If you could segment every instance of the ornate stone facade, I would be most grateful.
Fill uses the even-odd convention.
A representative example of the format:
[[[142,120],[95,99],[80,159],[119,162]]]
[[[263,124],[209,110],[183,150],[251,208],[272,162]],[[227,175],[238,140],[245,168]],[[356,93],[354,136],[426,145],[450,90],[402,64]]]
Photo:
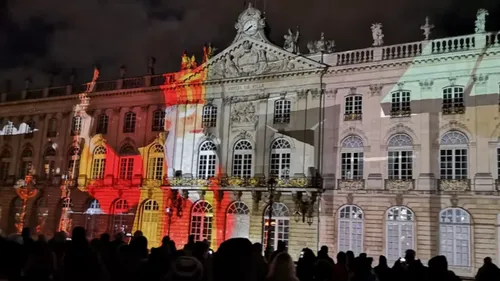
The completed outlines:
[[[48,233],[55,231],[67,196],[57,188],[77,158],[80,164],[71,195],[72,223],[86,226],[94,232],[142,229],[155,246],[167,232],[182,244],[189,233],[199,233],[199,222],[210,222],[211,236],[207,237],[215,247],[230,236],[245,236],[256,242],[263,242],[269,201],[274,200],[273,217],[287,229],[282,234],[294,258],[304,246],[316,249],[325,243],[334,251],[351,249],[373,256],[384,254],[390,259],[413,247],[424,262],[439,253],[447,255],[450,265],[462,275],[473,275],[485,256],[499,257],[498,226],[500,210],[498,186],[499,135],[500,34],[484,31],[487,12],[479,11],[475,34],[452,38],[430,39],[431,26],[428,20],[423,27],[425,41],[389,46],[383,45],[382,24],[372,25],[374,45],[366,49],[334,52],[335,43],[324,39],[307,44],[310,54],[299,54],[298,33],[288,32],[283,49],[270,43],[264,32],[265,22],[260,12],[251,5],[238,17],[234,42],[217,54],[208,56],[199,66],[186,68],[178,73],[154,75],[154,59],[147,76],[109,81],[96,81],[80,86],[66,86],[24,91],[21,95],[2,93],[0,107],[4,128],[0,141],[3,188],[0,192],[2,210],[1,229],[11,230],[16,218],[15,182],[22,177],[25,163],[33,163],[38,186],[43,190],[38,198],[28,200],[30,225],[37,227],[44,213],[37,211],[39,198],[48,198],[49,215],[41,229]],[[75,127],[73,110],[80,102],[77,94],[86,91],[89,99],[80,125]],[[98,219],[87,210],[97,197],[103,212]],[[73,151],[71,134],[77,129],[82,150]],[[463,234],[460,239],[450,234],[458,231]]]

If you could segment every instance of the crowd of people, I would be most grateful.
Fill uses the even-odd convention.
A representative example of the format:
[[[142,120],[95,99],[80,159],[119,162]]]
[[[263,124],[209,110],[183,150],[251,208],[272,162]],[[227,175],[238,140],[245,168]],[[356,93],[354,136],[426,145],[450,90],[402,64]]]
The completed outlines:
[[[323,246],[317,254],[307,248],[303,249],[296,264],[288,253],[284,243],[278,243],[277,249],[266,257],[263,253],[262,245],[258,243],[253,244],[246,238],[234,238],[223,242],[215,254],[207,242],[195,242],[191,235],[187,244],[179,248],[168,236],[163,238],[161,247],[149,249],[147,238],[138,230],[128,242],[122,233],[116,235],[112,241],[109,234],[102,234],[99,239],[87,240],[85,228],[75,227],[70,240],[64,232],[57,233],[48,241],[41,235],[34,241],[28,228],[24,229],[21,235],[8,238],[0,238],[0,280],[46,281],[50,280],[71,281],[225,281],[400,281],[418,281],[422,280],[437,281],[456,281],[461,280],[448,267],[446,257],[438,256],[431,259],[426,267],[416,257],[415,251],[408,250],[404,259],[400,259],[391,268],[384,256],[380,256],[378,266],[372,267],[373,259],[362,253],[357,258],[351,251],[338,253],[335,260],[329,256],[327,247]],[[484,264],[479,270],[476,276],[476,281],[488,281],[500,278],[500,269],[492,262],[491,258],[484,258]]]

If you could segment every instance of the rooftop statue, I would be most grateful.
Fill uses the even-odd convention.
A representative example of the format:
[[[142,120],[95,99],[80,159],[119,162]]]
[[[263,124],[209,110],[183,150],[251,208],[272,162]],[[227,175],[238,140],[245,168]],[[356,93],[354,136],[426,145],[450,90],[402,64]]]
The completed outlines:
[[[300,35],[299,28],[297,25],[297,29],[295,34],[294,35],[290,28],[289,30],[288,28],[288,34],[285,34],[284,37],[285,40],[283,48],[287,51],[288,51],[292,53],[299,53],[298,40],[299,42]]]
[[[308,48],[310,53],[312,54],[319,53],[333,53],[334,51],[335,45],[335,41],[333,40],[325,40],[324,32],[322,32],[321,35],[320,40],[316,41],[309,42],[307,45],[307,49]]]
[[[210,44],[204,46],[203,49],[204,56],[203,58],[203,62],[207,62],[209,59],[213,57],[214,53],[216,50],[217,49],[213,47],[211,43],[208,43]]]
[[[196,60],[194,55],[191,56],[191,59],[188,55],[186,51],[185,51],[182,56],[181,59],[181,70],[184,70],[196,68],[197,66]]]
[[[95,88],[95,86],[100,74],[99,70],[97,66],[94,67],[93,77],[91,82],[87,84],[87,88],[86,92],[93,92]]]
[[[423,34],[425,38],[425,40],[429,40],[431,33],[431,31],[434,27],[434,25],[430,24],[429,19],[429,17],[426,17],[425,24],[426,25],[422,25],[420,29],[423,30],[424,33]]]
[[[486,24],[486,18],[489,14],[487,10],[485,9],[479,9],[476,16],[475,27],[475,32],[478,33],[482,33],[486,32],[485,26]]]
[[[384,35],[382,30],[382,26],[383,27],[381,23],[375,23],[371,26],[373,41],[373,46],[378,47],[378,46],[382,46],[384,41],[383,42]]]

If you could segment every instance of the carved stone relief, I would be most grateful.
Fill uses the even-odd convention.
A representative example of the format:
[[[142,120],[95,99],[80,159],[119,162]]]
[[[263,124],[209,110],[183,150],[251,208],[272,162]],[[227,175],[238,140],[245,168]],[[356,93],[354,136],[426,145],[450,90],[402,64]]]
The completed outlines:
[[[256,114],[256,110],[255,106],[253,102],[245,102],[243,103],[239,103],[234,106],[231,112],[230,122],[232,127],[242,127],[249,126],[254,127],[259,117]]]
[[[302,58],[292,55],[281,54],[278,52],[274,51],[268,47],[262,46],[248,40],[245,40],[234,48],[234,49],[222,55],[208,70],[210,79],[215,79],[241,77],[289,71],[303,68],[298,62]]]
[[[425,79],[427,80],[423,80],[419,81],[419,85],[420,85],[422,91],[427,91],[431,90],[434,82],[430,79]]]
[[[379,84],[375,84],[377,85],[370,85],[369,87],[370,91],[370,95],[373,96],[380,96],[383,88],[383,85]]]

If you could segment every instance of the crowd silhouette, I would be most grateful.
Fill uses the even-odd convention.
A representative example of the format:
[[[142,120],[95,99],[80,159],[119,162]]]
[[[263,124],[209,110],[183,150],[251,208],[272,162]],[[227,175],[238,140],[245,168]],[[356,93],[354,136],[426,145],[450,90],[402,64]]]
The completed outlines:
[[[279,242],[276,250],[266,257],[260,243],[253,244],[246,238],[233,238],[222,243],[216,253],[212,251],[207,241],[195,242],[194,236],[190,236],[187,244],[179,248],[168,236],[164,237],[160,247],[149,250],[147,238],[138,230],[130,239],[122,233],[117,234],[112,241],[109,234],[102,234],[99,239],[87,240],[85,228],[75,227],[70,240],[64,232],[57,233],[48,241],[41,235],[34,241],[29,228],[25,228],[21,235],[0,238],[0,280],[46,281],[50,280],[65,281],[203,281],[365,281],[418,281],[422,280],[437,281],[456,281],[461,280],[449,268],[445,256],[437,256],[431,259],[426,267],[416,257],[415,251],[407,250],[404,259],[397,260],[391,268],[388,264],[386,257],[380,255],[377,267],[372,267],[373,259],[362,252],[357,258],[352,251],[338,253],[335,260],[329,256],[328,247],[324,246],[315,254],[310,248],[303,249],[296,264],[286,250],[286,244]],[[487,281],[500,279],[500,270],[488,256],[476,276],[476,281]]]

